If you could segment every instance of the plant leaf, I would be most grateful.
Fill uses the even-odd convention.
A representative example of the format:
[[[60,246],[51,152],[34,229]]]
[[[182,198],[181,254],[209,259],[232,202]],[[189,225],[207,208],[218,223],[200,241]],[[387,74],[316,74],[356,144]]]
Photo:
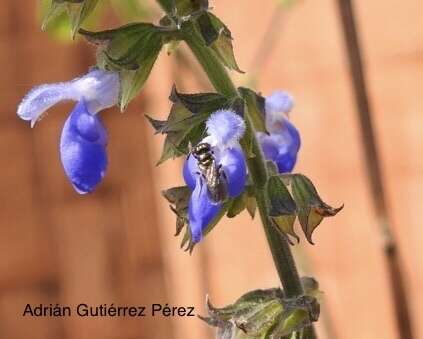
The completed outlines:
[[[270,289],[266,290],[258,290],[252,291],[239,298],[235,303],[222,308],[215,308],[207,297],[207,305],[208,317],[199,317],[212,326],[218,327],[218,338],[242,338],[246,339],[271,338],[281,338],[310,326],[313,321],[317,321],[320,312],[320,308],[317,301],[314,297],[307,295],[303,295],[293,298],[285,298],[282,290],[278,289]]]
[[[170,99],[173,103],[170,113],[166,121],[162,121],[156,120],[150,117],[147,117],[150,122],[157,133],[167,134],[162,154],[158,164],[160,164],[168,159],[177,157],[189,153],[189,145],[198,143],[205,136],[205,122],[213,111],[231,104],[224,96],[214,93],[183,94],[178,92],[174,86],[170,96]]]
[[[296,217],[295,215],[283,215],[285,216],[272,217],[272,221],[274,222],[274,226],[284,235],[289,235],[295,238],[298,244],[300,240],[300,239],[298,235],[295,233],[294,226],[295,221]],[[287,239],[292,246],[294,244],[288,236]]]
[[[256,200],[254,196],[249,196],[247,197],[246,208],[252,219],[254,219],[257,207]]]
[[[213,49],[220,60],[227,68],[234,70],[240,73],[244,73],[239,67],[235,58],[233,49],[231,32],[223,22],[215,15],[209,12],[205,12],[198,17],[197,22],[200,32],[207,46]]]
[[[240,86],[239,90],[241,94],[245,101],[248,108],[247,113],[249,119],[250,119],[251,123],[254,128],[255,132],[262,132],[267,133],[265,125],[265,119],[264,121],[265,116],[264,111],[263,104],[260,96],[259,96],[253,91],[247,88],[241,87]]]
[[[187,224],[187,216],[189,199],[191,195],[190,189],[186,186],[182,186],[178,187],[174,187],[164,191],[162,191],[162,196],[170,203],[170,207],[172,211],[176,214],[176,229],[175,236],[179,235]]]
[[[170,33],[164,31],[160,28],[149,23],[132,23],[115,29],[98,32],[91,32],[80,29],[79,32],[89,41],[99,46],[100,50],[98,54],[98,65],[105,69],[119,71],[121,76],[121,87],[120,104],[121,110],[125,109],[130,101],[134,98],[144,85],[164,44],[170,36]]]
[[[269,216],[273,217],[277,217],[287,215],[295,215],[297,209],[296,204],[294,200],[291,196],[288,190],[282,181],[279,176],[273,175],[268,179],[267,186],[267,195],[269,202]]]
[[[228,208],[227,214],[226,214],[228,218],[233,218],[242,212],[246,207],[248,198],[246,192],[243,192],[241,195],[233,199],[232,198]]]
[[[66,11],[70,19],[71,27],[71,35],[73,39],[76,33],[80,27],[87,18],[94,10],[98,3],[98,0],[52,0],[50,4],[50,8],[46,14],[43,20],[42,25],[42,30],[45,30],[50,22],[59,15],[65,11]]]
[[[173,17],[181,19],[195,13],[199,11],[206,10],[208,9],[208,0],[158,0],[158,2],[163,9],[170,15]]]
[[[220,94],[216,93],[205,93],[187,94],[183,94],[178,92],[175,86],[174,86],[170,95],[169,99],[174,103],[180,103],[185,106],[187,110],[194,114],[203,113],[210,113],[228,105],[228,99]]]
[[[202,11],[206,11],[209,7],[208,0],[175,0],[175,4],[177,9],[177,13],[176,14],[180,17],[186,17]]]
[[[291,177],[291,183],[293,196],[298,208],[298,218],[307,239],[312,244],[314,244],[312,240],[312,235],[314,231],[324,218],[336,215],[343,207],[335,208],[332,207],[323,202],[313,184],[308,178],[300,174],[296,174]]]

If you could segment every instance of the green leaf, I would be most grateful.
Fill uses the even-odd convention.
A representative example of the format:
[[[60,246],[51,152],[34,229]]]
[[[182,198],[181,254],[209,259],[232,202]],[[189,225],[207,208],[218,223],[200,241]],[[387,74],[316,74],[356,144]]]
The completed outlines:
[[[57,1],[52,0],[48,5],[48,9],[42,8],[45,13],[42,22],[41,30],[45,31],[50,23],[55,19],[65,13],[66,9],[66,5],[62,3],[58,3]]]
[[[91,13],[95,8],[99,0],[86,0],[84,1],[83,1],[82,5],[79,10],[73,13],[70,13],[71,22],[72,28],[72,36],[74,37],[76,33],[85,20]]]
[[[193,15],[197,13],[202,11],[206,11],[209,7],[208,0],[174,0],[177,10],[177,16],[184,18],[190,15]]]
[[[244,151],[247,158],[253,158],[255,157],[254,148],[254,137],[255,139],[254,131],[252,131],[251,126],[248,122],[246,125],[246,131],[240,141],[240,145],[241,145]]]
[[[207,297],[207,305],[208,317],[199,317],[210,325],[218,328],[218,338],[242,338],[247,339],[270,338],[280,338],[291,334],[295,331],[299,331],[311,325],[312,322],[317,320],[319,316],[320,308],[316,299],[308,295],[303,295],[293,298],[284,298],[284,293],[279,289],[271,289],[267,290],[258,290],[250,292],[238,299],[235,303],[222,308],[215,308]]]
[[[174,86],[171,93],[170,99],[173,103],[170,113],[166,121],[160,121],[147,117],[157,133],[166,134],[165,142],[163,152],[158,164],[160,164],[169,159],[178,157],[189,153],[189,149],[190,143],[194,145],[198,143],[205,135],[205,122],[211,113],[221,108],[230,106],[230,102],[220,94],[212,93],[184,94],[178,92]]]
[[[205,12],[197,18],[197,23],[202,36],[207,46],[213,49],[220,60],[226,67],[241,73],[244,73],[239,67],[236,61],[234,54],[232,42],[233,39],[230,31],[224,23],[216,16],[209,12]]]
[[[181,39],[185,41],[208,76],[211,83],[218,92],[228,97],[236,97],[238,94],[225,68],[214,51],[207,46],[198,29],[191,20],[181,25],[180,34]]]
[[[71,29],[69,19],[66,13],[65,8],[56,7],[57,12],[54,11],[51,4],[42,0],[39,4],[39,13],[43,23],[42,30],[45,31],[48,23],[48,31],[51,36],[56,39],[62,42],[67,42],[71,40],[71,37],[69,33]]]
[[[161,165],[163,163],[168,160],[177,158],[186,154],[186,152],[182,149],[178,148],[171,140],[170,136],[166,136],[163,146],[163,148],[161,156],[156,165],[157,166]]]
[[[264,113],[264,109],[261,97],[254,92],[248,88],[240,87],[239,90],[246,103],[247,108],[246,112],[249,119],[256,133],[257,132],[262,132],[267,133],[265,125],[265,121],[264,119],[265,115]]]
[[[172,90],[171,94],[169,98],[173,103],[180,103],[186,107],[186,109],[195,114],[202,113],[210,113],[222,108],[228,105],[228,99],[222,95],[217,93],[205,93],[187,94],[183,94],[178,92],[175,85]]]
[[[165,127],[167,123],[167,121],[158,120],[154,119],[148,115],[146,114],[145,116],[148,120],[154,129],[156,134],[162,133],[162,131]]]
[[[176,0],[158,0],[159,5],[168,13],[172,13],[174,9],[174,1]]]
[[[186,217],[188,208],[188,204],[191,193],[190,189],[186,186],[178,186],[180,187],[175,187],[162,191],[162,195],[167,199],[169,203],[173,205],[175,213],[179,216]]]
[[[76,33],[80,27],[87,18],[93,11],[98,3],[98,0],[52,0],[50,4],[50,8],[44,18],[42,25],[42,30],[45,30],[50,22],[56,17],[66,11],[70,19],[71,27],[71,34],[73,39]]]
[[[308,241],[313,245],[312,236],[313,232],[325,217],[335,216],[343,207],[335,208],[332,207],[323,202],[313,184],[308,178],[300,174],[295,175],[291,176],[291,183],[293,196],[298,208],[298,218],[304,232]]]
[[[178,236],[186,226],[188,221],[187,220],[188,207],[189,199],[191,195],[191,190],[186,186],[182,186],[178,187],[174,187],[164,191],[162,191],[162,196],[170,203],[170,207],[172,211],[176,214],[176,229],[175,236]],[[183,244],[181,247],[184,245],[184,241]]]
[[[246,208],[247,204],[247,200],[248,198],[246,192],[243,192],[242,194],[234,199],[231,199],[227,213],[227,217],[229,218],[233,218],[239,214]]]
[[[136,96],[143,86],[147,79],[163,45],[171,34],[162,30],[161,28],[148,23],[133,23],[115,29],[98,32],[91,32],[81,29],[79,32],[89,41],[95,44],[99,47],[100,53],[98,53],[98,65],[105,69],[119,71],[121,76],[121,85],[120,106],[123,111],[126,108],[129,102]]]
[[[160,130],[155,130],[159,133],[166,134],[164,150],[160,163],[168,159],[180,156],[189,152],[189,146],[190,142],[195,144],[205,135],[205,125],[204,123],[208,116],[208,113],[193,114],[186,109],[180,102],[173,105],[167,121],[157,121],[150,118],[150,121],[156,128],[160,126]]]
[[[295,238],[297,242],[298,244],[300,240],[300,239],[296,233],[295,234],[294,225],[296,217],[295,215],[285,215],[283,216],[273,217],[271,218],[274,223],[274,225],[284,236],[289,235]],[[288,236],[287,238],[288,242],[292,245],[294,244]]]
[[[151,46],[150,54],[140,61],[139,69],[135,71],[131,71],[125,70],[121,72],[121,91],[119,103],[121,110],[124,111],[129,103],[138,93],[142,88],[148,78],[149,75],[161,49],[161,45]]]
[[[179,21],[183,21],[188,19],[190,15],[194,15],[198,12],[204,11],[208,9],[208,0],[157,0],[160,5],[170,16]]]
[[[269,216],[273,217],[277,217],[287,215],[295,215],[297,209],[296,204],[289,192],[282,181],[278,176],[272,176],[268,179],[267,186],[267,197],[269,201]]]
[[[256,200],[254,196],[249,196],[247,197],[246,208],[252,219],[254,219],[257,208],[257,205]]]
[[[151,12],[149,6],[144,1],[134,0],[124,0],[126,1],[118,0],[112,0],[111,3],[115,11],[122,21],[123,22],[128,22],[139,20],[142,18],[146,18],[150,16]]]

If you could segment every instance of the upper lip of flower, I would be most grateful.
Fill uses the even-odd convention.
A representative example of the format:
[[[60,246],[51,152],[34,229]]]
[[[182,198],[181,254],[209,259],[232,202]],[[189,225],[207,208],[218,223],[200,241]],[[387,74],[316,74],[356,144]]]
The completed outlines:
[[[54,105],[61,101],[68,100],[81,101],[84,97],[87,109],[90,113],[94,114],[101,110],[117,104],[120,90],[119,76],[117,73],[109,72],[94,68],[85,75],[67,82],[63,82],[41,85],[31,90],[23,99],[18,108],[17,113],[20,118],[24,120],[31,121],[31,128],[39,120],[44,112]]]

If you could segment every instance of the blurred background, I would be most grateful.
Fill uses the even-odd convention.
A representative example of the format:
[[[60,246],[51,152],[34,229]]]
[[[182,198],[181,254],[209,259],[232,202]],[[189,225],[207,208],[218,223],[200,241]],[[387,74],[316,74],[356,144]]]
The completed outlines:
[[[159,119],[167,116],[170,106],[167,97],[174,82],[181,91],[192,92],[209,89],[207,80],[184,46],[174,58],[162,53],[144,90],[123,115],[115,108],[102,113],[109,135],[109,169],[104,181],[94,194],[82,196],[76,194],[64,175],[58,155],[59,135],[72,103],[56,107],[33,130],[16,116],[16,107],[25,93],[36,84],[67,80],[84,73],[95,61],[93,47],[83,42],[72,43],[40,31],[39,4],[36,0],[3,0],[0,9],[0,100],[1,104],[0,161],[0,339],[58,339],[213,338],[213,331],[197,318],[23,318],[22,314],[26,303],[145,305],[156,303],[196,307],[197,313],[203,314],[206,293],[217,307],[230,303],[249,290],[279,285],[261,225],[244,213],[234,220],[225,219],[190,255],[179,249],[180,239],[174,237],[174,216],[159,191],[181,183],[181,159],[155,167],[160,154],[162,138],[155,135],[144,117],[147,113]],[[345,209],[334,218],[324,220],[314,235],[315,247],[303,240],[293,248],[302,274],[317,277],[322,292],[323,313],[317,327],[321,338],[361,339],[372,338],[398,338],[383,249],[383,238],[378,229],[367,178],[364,154],[345,51],[341,23],[335,0],[300,1],[286,9],[273,0],[256,1],[214,0],[210,4],[232,31],[237,62],[247,75],[232,74],[238,85],[252,84],[266,96],[276,88],[292,92],[297,104],[290,117],[302,133],[303,144],[296,170],[305,174],[313,180],[323,199],[335,206],[345,203]],[[400,2],[394,0],[376,1],[355,0],[354,4],[363,51],[374,123],[390,217],[399,247],[416,338],[423,338],[423,308],[422,297],[423,275],[423,232],[420,210],[423,199],[423,27],[422,23],[423,3],[419,0]],[[98,27],[104,28],[119,25],[121,18],[118,11],[104,11]],[[157,21],[161,12],[153,2],[141,0],[144,17]]]

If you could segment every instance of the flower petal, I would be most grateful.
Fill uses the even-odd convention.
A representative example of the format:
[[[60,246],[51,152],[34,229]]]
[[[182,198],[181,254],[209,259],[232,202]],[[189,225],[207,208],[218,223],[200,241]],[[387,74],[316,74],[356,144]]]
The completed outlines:
[[[31,121],[31,126],[32,128],[40,118],[43,113],[51,107],[57,103],[64,100],[70,99],[69,86],[67,83],[56,83],[58,84],[42,85],[35,88],[28,93],[24,98],[18,107],[17,113],[20,118],[27,121]]]
[[[285,153],[278,155],[278,157],[274,160],[278,168],[279,173],[290,173],[293,169],[296,163],[297,159],[297,154],[288,153]]]
[[[284,119],[282,127],[275,132],[268,135],[261,133],[257,133],[257,136],[262,148],[265,158],[269,160],[273,161],[277,164],[279,173],[284,173],[291,172],[296,164],[297,154],[300,148],[301,144],[300,134],[293,124],[286,119]]]
[[[78,79],[72,80],[72,92],[84,98],[85,100],[88,111],[92,113],[96,113],[102,110],[117,104],[120,90],[120,82],[118,73],[105,71],[98,69],[92,69],[88,74]]]
[[[196,181],[198,176],[199,171],[198,164],[197,160],[190,154],[187,158],[184,163],[183,171],[183,175],[186,185],[192,190],[194,190],[196,185]]]
[[[301,146],[301,138],[299,132],[295,126],[294,126],[287,118],[284,123],[285,123],[285,130],[290,139],[290,147],[292,152],[298,152]]]
[[[229,110],[218,110],[211,115],[206,122],[207,132],[209,136],[210,144],[213,146],[219,145],[222,146],[230,147],[237,143],[243,135],[245,131],[245,123],[243,119],[238,115],[234,112]]]
[[[236,147],[237,148],[229,148],[223,151],[220,155],[220,159],[219,164],[222,165],[222,168],[226,176],[228,187],[228,192],[229,196],[233,198],[239,196],[244,190],[247,177],[247,170],[245,158],[244,154],[240,148]]]
[[[293,107],[294,103],[291,95],[286,92],[282,91],[277,91],[265,98],[265,118],[266,128],[268,132],[272,133],[280,131],[283,127],[284,124],[287,119],[287,113],[290,112]]]
[[[294,101],[292,96],[287,92],[278,90],[273,92],[273,93],[265,98],[265,108],[266,114],[289,113],[292,109],[294,105]]]
[[[79,101],[84,97],[87,108],[91,113],[96,113],[101,110],[116,104],[118,100],[119,90],[120,86],[119,81],[119,77],[117,73],[108,72],[97,69],[93,69],[87,74],[82,77],[66,82],[42,85],[35,88],[26,95],[18,107],[17,113],[20,118],[27,121],[31,121],[32,128],[45,111],[60,101],[67,100]]]
[[[76,106],[66,121],[61,135],[60,150],[61,160],[66,174],[77,192],[81,194],[92,192],[101,181],[104,176],[107,166],[107,156],[106,152],[107,138],[107,133],[99,117],[90,113],[87,109],[85,102],[82,99]]]
[[[276,159],[279,154],[279,145],[271,136],[261,132],[257,132],[256,134],[259,142],[261,146],[265,158],[269,160]]]
[[[215,204],[210,200],[206,185],[205,185],[199,176],[197,179],[195,188],[191,195],[189,203],[188,211],[189,225],[191,232],[191,239],[193,243],[197,243],[202,239],[204,231],[207,227],[213,220],[218,214],[221,208],[222,204]]]

